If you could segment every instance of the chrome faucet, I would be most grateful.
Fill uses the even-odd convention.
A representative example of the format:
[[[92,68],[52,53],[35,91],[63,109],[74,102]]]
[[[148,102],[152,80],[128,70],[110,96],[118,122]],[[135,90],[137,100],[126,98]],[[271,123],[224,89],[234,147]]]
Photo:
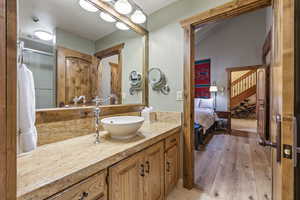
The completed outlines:
[[[84,105],[86,102],[86,97],[82,95],[82,96],[77,97],[77,95],[73,100],[73,101],[76,106],[80,100],[81,101],[82,99]]]
[[[99,107],[100,105],[101,100],[100,99],[97,95],[93,101],[96,103],[94,104],[96,104],[94,109],[95,123],[96,133],[96,137],[95,144],[99,144],[100,142],[100,129],[99,131],[100,113],[101,111]]]
[[[99,124],[100,118],[99,120],[100,116],[100,109],[97,105],[94,110],[95,121],[96,137],[95,144],[99,144],[100,142],[100,135]]]

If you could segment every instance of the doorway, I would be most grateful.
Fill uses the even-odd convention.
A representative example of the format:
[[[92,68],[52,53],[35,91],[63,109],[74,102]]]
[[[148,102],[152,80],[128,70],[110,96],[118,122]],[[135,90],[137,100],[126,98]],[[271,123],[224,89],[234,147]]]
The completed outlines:
[[[228,93],[227,100],[228,98],[228,109],[231,114],[231,128],[232,130],[249,132],[253,133],[257,133],[257,128],[258,124],[257,117],[257,88],[259,88],[257,85],[257,72],[258,68],[262,68],[262,65],[257,65],[253,66],[244,66],[228,68],[226,69],[228,76],[227,74],[228,79],[227,83]]]
[[[196,28],[202,25],[220,21],[222,19],[227,19],[265,7],[272,5],[272,12],[273,16],[272,27],[272,41],[271,54],[272,62],[270,68],[270,79],[271,83],[270,90],[270,112],[266,114],[270,116],[270,140],[266,141],[264,138],[261,144],[267,147],[271,146],[272,178],[272,193],[273,199],[287,199],[292,200],[294,193],[294,180],[293,157],[289,155],[291,151],[284,151],[283,148],[290,148],[293,144],[293,121],[290,116],[294,116],[294,104],[293,100],[294,92],[294,65],[293,61],[294,57],[294,51],[293,47],[294,41],[293,33],[294,5],[291,0],[285,1],[281,0],[273,1],[256,0],[252,1],[243,1],[243,3],[236,1],[232,1],[226,4],[191,17],[180,22],[184,30],[184,42],[185,46],[184,61],[184,68],[185,74],[184,85],[185,89],[184,114],[184,147],[183,158],[184,162],[183,183],[184,187],[189,189],[193,188],[195,175],[194,168],[195,159],[193,151],[195,138],[194,131],[194,99],[195,95],[194,76],[195,48],[194,50],[195,38],[194,32]]]
[[[195,32],[195,93],[194,108],[195,124],[194,179],[195,187],[212,199],[262,199],[267,200],[272,198],[271,153],[269,148],[264,148],[257,144],[258,136],[256,116],[257,88],[257,70],[262,68],[262,55],[264,42],[268,32],[266,25],[273,23],[266,18],[267,12],[272,8],[268,7],[228,19],[196,27]]]

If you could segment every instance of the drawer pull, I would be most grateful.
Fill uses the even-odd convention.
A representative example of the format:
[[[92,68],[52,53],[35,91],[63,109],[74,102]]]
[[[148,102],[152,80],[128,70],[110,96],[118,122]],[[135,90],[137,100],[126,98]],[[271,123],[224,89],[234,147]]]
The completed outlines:
[[[167,166],[166,171],[169,172],[170,172],[170,162],[167,161],[166,164]]]
[[[141,164],[141,169],[140,174],[143,178],[145,175],[145,169],[144,164]]]
[[[148,161],[146,161],[146,171],[145,169],[146,173],[148,173],[149,175],[150,171],[150,162]]]
[[[89,193],[85,192],[83,192],[80,198],[78,199],[80,200],[84,200],[87,196],[88,198]]]

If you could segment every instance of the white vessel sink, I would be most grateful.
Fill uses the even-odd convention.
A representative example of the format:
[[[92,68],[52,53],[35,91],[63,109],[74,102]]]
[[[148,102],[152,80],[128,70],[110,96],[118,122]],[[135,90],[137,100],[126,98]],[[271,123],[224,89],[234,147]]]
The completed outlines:
[[[117,139],[128,139],[133,137],[136,136],[136,133],[140,127],[141,127],[144,121],[144,117],[132,116],[119,116],[115,117],[111,117],[102,119],[101,122],[105,130],[109,132],[110,133],[112,138]]]

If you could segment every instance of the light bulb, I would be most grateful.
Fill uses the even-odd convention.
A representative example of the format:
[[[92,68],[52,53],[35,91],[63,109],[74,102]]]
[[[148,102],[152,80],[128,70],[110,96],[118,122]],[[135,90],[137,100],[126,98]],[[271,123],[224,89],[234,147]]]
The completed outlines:
[[[89,2],[85,0],[79,0],[79,5],[85,10],[91,12],[97,12],[98,10],[96,7]]]
[[[130,3],[126,0],[118,0],[115,4],[114,6],[115,10],[122,14],[127,14],[131,13],[132,9],[132,7]]]
[[[140,10],[137,10],[132,14],[131,19],[134,23],[141,24],[145,22],[146,21],[146,17],[144,13]]]
[[[100,17],[104,20],[108,22],[116,22],[116,21],[112,16],[107,13],[103,12],[101,12],[100,15]]]
[[[121,30],[129,30],[129,27],[125,24],[121,22],[117,22],[116,25],[117,28]]]
[[[53,35],[50,33],[42,30],[38,30],[34,32],[34,35],[38,38],[42,40],[49,41],[53,39]]]

